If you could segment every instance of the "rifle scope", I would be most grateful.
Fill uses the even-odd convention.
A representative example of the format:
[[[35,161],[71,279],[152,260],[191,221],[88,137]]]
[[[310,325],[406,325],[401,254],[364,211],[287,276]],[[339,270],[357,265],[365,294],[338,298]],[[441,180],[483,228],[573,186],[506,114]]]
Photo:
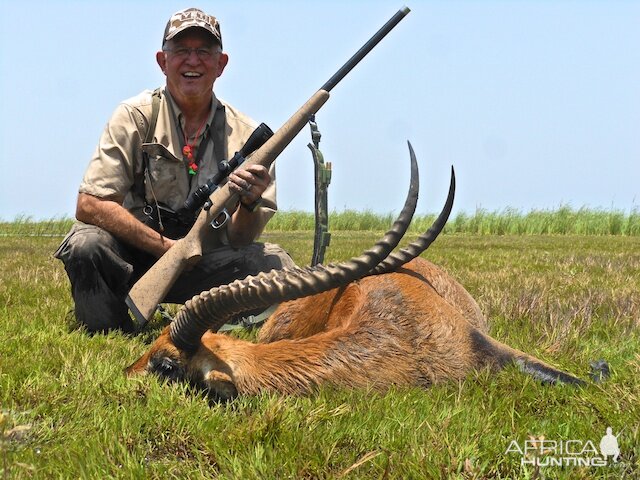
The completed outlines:
[[[230,160],[226,160],[219,163],[218,173],[209,179],[188,197],[183,206],[183,210],[194,215],[198,209],[204,206],[207,210],[207,203],[210,195],[229,174],[245,161],[243,160],[263,145],[267,140],[273,136],[273,132],[265,123],[261,123],[252,133],[241,149]]]

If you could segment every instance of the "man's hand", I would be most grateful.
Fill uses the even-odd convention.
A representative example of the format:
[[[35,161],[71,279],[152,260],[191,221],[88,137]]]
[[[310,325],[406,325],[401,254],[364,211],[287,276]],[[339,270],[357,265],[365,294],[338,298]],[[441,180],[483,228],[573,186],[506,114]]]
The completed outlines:
[[[227,228],[228,237],[231,245],[236,246],[247,245],[252,242],[259,233],[262,224],[261,217],[255,215],[261,215],[260,209],[255,210],[251,213],[250,208],[242,208],[241,205],[249,207],[260,199],[272,180],[269,170],[265,167],[261,165],[251,165],[244,169],[239,169],[230,174],[228,182],[230,192],[239,194],[240,204],[233,214]]]
[[[237,193],[240,198],[240,202],[247,206],[252,204],[259,200],[264,192],[272,181],[271,177],[267,168],[261,165],[251,165],[243,169],[238,169],[229,174],[229,190],[233,193]]]

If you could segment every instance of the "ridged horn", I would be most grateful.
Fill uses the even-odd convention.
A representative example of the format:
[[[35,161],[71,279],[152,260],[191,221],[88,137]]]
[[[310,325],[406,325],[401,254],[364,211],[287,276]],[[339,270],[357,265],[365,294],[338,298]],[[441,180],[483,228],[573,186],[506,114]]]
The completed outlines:
[[[209,329],[216,330],[232,315],[246,311],[267,307],[277,303],[311,295],[345,285],[366,275],[372,268],[380,263],[397,245],[405,233],[409,225],[417,204],[419,185],[417,162],[409,144],[411,165],[411,178],[409,191],[403,208],[390,230],[372,247],[359,256],[338,264],[318,265],[312,267],[275,270],[253,276],[205,291],[189,300],[179,311],[170,327],[170,336],[175,346],[186,352],[192,352],[196,350],[204,333]]]
[[[394,271],[401,266],[417,257],[427,249],[439,235],[444,227],[450,215],[454,201],[455,191],[455,172],[453,166],[451,168],[451,177],[449,191],[444,207],[437,218],[428,230],[419,236],[416,240],[397,252],[393,252],[378,265],[366,275],[376,275]],[[413,151],[411,148],[411,153],[413,156]]]

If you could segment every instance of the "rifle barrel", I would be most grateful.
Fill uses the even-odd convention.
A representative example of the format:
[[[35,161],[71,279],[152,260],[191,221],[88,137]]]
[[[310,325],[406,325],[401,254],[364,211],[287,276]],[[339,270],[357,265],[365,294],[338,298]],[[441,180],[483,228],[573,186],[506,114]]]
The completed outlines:
[[[337,72],[320,88],[328,92],[344,78],[370,51],[397,25],[411,10],[405,5],[377,31]]]

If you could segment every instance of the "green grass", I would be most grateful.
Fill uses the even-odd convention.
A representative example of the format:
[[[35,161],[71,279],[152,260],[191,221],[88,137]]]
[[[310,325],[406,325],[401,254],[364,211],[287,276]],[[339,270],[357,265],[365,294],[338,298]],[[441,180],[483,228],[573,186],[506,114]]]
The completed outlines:
[[[612,377],[606,383],[579,388],[543,386],[511,368],[493,376],[482,370],[462,381],[442,384],[429,389],[397,388],[384,394],[324,388],[306,397],[257,396],[214,406],[182,385],[166,385],[154,378],[126,379],[121,370],[138,357],[158,333],[162,322],[156,321],[142,334],[131,337],[118,334],[90,336],[68,327],[65,317],[72,305],[63,266],[51,257],[59,238],[8,237],[0,239],[0,331],[0,478],[256,478],[579,478],[637,478],[640,471],[640,236],[444,234],[427,253],[427,258],[445,267],[469,289],[490,319],[491,334],[503,342],[528,352],[586,379],[590,360],[606,358],[612,367]],[[530,436],[559,440],[591,440],[597,446],[609,425],[618,436],[623,460],[614,467],[523,468],[518,455],[504,453],[512,439],[521,443]],[[375,242],[379,231],[335,231],[326,260],[342,260]],[[312,244],[311,232],[269,232],[263,238],[283,245],[301,265],[309,262]]]

